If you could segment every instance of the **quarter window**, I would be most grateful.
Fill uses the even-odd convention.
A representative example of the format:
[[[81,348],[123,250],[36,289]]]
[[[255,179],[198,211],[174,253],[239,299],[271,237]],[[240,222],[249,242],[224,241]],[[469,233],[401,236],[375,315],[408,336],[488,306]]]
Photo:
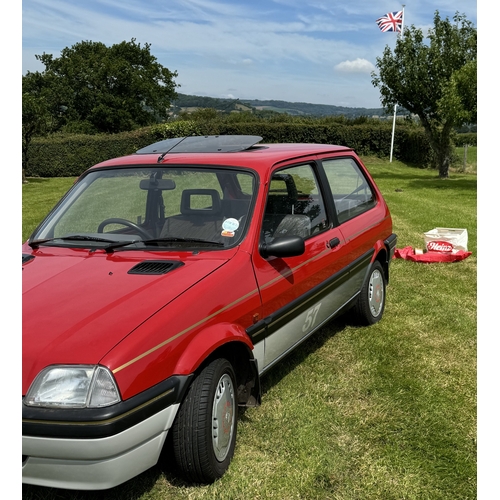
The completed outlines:
[[[339,223],[342,223],[374,207],[376,203],[376,198],[368,182],[355,161],[351,158],[340,158],[336,159],[326,160],[322,162],[331,190]]]

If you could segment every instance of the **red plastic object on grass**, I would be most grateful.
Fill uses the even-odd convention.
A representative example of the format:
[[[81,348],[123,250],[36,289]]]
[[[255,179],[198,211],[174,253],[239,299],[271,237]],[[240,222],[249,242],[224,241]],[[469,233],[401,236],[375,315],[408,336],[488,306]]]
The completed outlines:
[[[460,250],[453,253],[451,252],[445,253],[436,251],[432,251],[420,254],[416,254],[414,249],[410,246],[408,246],[401,249],[395,249],[394,258],[400,258],[414,262],[427,263],[447,263],[460,261],[465,259],[473,253],[471,252]]]

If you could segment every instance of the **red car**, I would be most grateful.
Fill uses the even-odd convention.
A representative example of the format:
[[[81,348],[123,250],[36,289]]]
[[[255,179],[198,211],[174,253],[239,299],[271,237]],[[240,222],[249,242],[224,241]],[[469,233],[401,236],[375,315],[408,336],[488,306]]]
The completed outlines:
[[[381,193],[354,151],[348,147],[311,144],[261,144],[259,136],[209,136],[171,139],[155,143],[131,155],[99,163],[85,172],[23,245],[23,399],[23,483],[71,489],[104,489],[116,486],[156,464],[165,442],[172,448],[179,471],[192,482],[210,483],[223,475],[233,456],[237,431],[238,407],[260,405],[260,378],[282,358],[332,318],[350,309],[362,325],[379,322],[384,310],[390,263],[396,244],[390,213]]]

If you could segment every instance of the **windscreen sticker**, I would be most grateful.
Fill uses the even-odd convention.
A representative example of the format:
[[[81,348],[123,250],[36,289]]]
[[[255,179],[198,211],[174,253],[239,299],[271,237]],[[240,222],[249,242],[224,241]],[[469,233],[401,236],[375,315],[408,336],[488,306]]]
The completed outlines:
[[[222,227],[224,231],[233,232],[237,230],[239,226],[239,222],[237,219],[233,218],[228,218],[223,221]]]
[[[237,219],[233,218],[228,218],[223,221],[222,226],[223,232],[222,230],[221,236],[226,237],[234,237],[235,235],[235,231],[237,230],[239,226],[239,222]]]

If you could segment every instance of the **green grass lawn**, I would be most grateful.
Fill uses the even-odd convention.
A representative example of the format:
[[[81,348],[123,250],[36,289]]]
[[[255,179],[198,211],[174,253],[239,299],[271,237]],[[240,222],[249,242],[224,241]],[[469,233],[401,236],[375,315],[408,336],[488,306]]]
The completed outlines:
[[[28,183],[22,185],[22,241],[25,242],[37,226],[59,200],[73,184],[76,178],[30,178]]]
[[[448,180],[438,180],[436,171],[406,167],[403,163],[363,158],[391,208],[399,248],[406,246],[423,248],[423,233],[435,227],[467,228],[471,256],[463,261],[451,264],[419,264],[398,259],[393,261],[384,319],[368,328],[354,328],[343,317],[328,324],[264,377],[262,405],[240,414],[236,452],[228,473],[212,486],[191,486],[170,472],[167,460],[123,485],[104,492],[80,492],[23,486],[23,499],[163,499],[248,499],[417,500],[438,499],[461,500],[477,498],[476,463],[477,209],[476,175],[452,172]],[[23,241],[74,179],[37,179],[23,186]]]

